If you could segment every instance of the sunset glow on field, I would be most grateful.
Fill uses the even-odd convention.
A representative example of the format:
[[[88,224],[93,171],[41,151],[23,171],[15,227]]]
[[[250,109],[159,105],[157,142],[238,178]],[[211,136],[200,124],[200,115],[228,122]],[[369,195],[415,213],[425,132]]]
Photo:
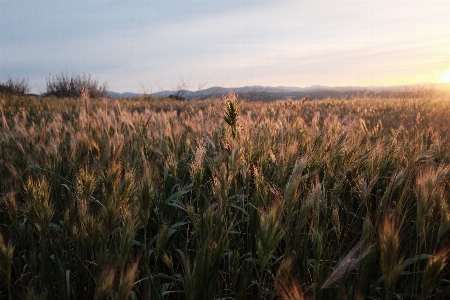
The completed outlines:
[[[439,81],[442,83],[450,83],[450,70],[448,70],[444,72],[441,76]]]
[[[27,299],[157,299],[162,300],[231,299],[368,299],[375,300],[450,299],[450,0],[332,0],[167,0],[133,1],[116,0],[76,1],[47,0],[33,1],[0,0],[0,300]]]

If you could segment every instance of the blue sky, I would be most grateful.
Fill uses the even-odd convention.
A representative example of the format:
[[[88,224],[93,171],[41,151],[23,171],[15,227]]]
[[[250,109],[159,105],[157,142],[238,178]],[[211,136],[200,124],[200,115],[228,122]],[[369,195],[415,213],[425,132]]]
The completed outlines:
[[[155,1],[0,1],[0,82],[13,78],[27,78],[34,92],[45,92],[45,78],[62,72],[73,74],[89,73],[101,83],[107,80],[110,91],[155,92],[166,89],[175,89],[182,85],[192,90],[213,86],[235,87],[249,85],[277,86],[281,85],[302,87],[314,85],[345,86],[395,85],[437,82],[442,73],[450,68],[450,1],[311,1],[274,1],[214,0],[192,1],[173,0]]]

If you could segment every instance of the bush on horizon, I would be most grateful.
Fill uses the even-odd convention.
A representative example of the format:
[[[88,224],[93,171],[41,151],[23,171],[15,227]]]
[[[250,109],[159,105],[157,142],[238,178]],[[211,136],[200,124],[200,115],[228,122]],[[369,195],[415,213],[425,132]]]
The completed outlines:
[[[0,83],[0,92],[15,95],[24,95],[30,92],[30,89],[29,84],[27,79],[18,79],[14,80],[10,78],[4,83]]]
[[[106,97],[107,93],[107,82],[104,82],[101,86],[98,81],[91,78],[91,75],[83,73],[83,75],[76,74],[70,75],[62,73],[59,75],[50,76],[46,80],[47,91],[46,94],[48,96],[54,96],[60,98],[71,98],[69,97],[77,98],[81,97],[83,88],[87,89],[90,98],[97,98]]]

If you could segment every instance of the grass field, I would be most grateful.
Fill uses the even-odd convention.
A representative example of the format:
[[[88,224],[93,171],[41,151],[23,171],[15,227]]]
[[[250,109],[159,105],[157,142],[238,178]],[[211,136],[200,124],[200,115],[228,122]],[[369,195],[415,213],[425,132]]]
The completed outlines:
[[[450,97],[431,94],[389,99],[363,98],[348,100],[253,102],[240,101],[230,94],[221,99],[183,102],[150,98],[113,100],[34,98],[0,94],[0,299],[9,299],[383,299],[448,299],[450,295],[450,271],[447,264],[450,248]]]

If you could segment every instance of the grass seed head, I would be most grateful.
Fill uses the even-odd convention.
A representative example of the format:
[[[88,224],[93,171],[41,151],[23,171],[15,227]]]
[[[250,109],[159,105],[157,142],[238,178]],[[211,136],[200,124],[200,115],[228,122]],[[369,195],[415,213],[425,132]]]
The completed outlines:
[[[43,241],[47,240],[49,231],[49,226],[54,213],[53,205],[50,200],[49,187],[48,182],[44,179],[37,182],[29,177],[24,187],[25,193],[27,197],[27,201],[24,208],[24,213],[27,218],[32,222],[38,234]]]
[[[229,93],[224,99],[224,119],[227,124],[231,127],[232,133],[233,138],[236,138],[238,133],[238,127],[239,109],[236,95],[233,93]]]
[[[14,192],[10,192],[5,196],[4,201],[12,224],[17,225],[18,213],[18,206],[16,200],[16,198]]]
[[[113,291],[113,287],[115,275],[115,271],[114,268],[106,268],[101,274],[99,279],[97,285],[96,291],[94,296],[94,300],[107,300],[111,299],[111,296]]]
[[[127,300],[131,291],[132,290],[134,281],[137,274],[139,260],[135,262],[124,272],[122,272],[119,282],[117,298],[116,296],[114,299],[123,300]]]
[[[293,276],[291,272],[293,262],[293,258],[285,258],[281,263],[278,269],[275,281],[275,289],[277,294],[280,299],[293,300],[301,300],[305,299],[302,288],[300,284]]]
[[[6,244],[4,240],[2,235],[0,233],[0,276],[4,279],[7,284],[9,284],[10,280],[10,276],[12,263],[13,259],[14,248],[11,244]]]
[[[449,254],[449,248],[444,248],[436,253],[435,255],[428,259],[428,261],[423,273],[422,286],[422,294],[424,299],[430,295],[434,286],[435,286],[438,278],[441,274],[443,270],[447,265],[447,261]]]
[[[363,244],[362,242],[358,242],[348,253],[339,263],[335,268],[331,275],[329,277],[324,283],[321,288],[324,289],[329,287],[336,282],[342,278],[351,271],[357,268],[359,264],[364,258],[368,254],[370,253],[372,246],[368,247],[365,251],[361,252]]]
[[[403,259],[399,257],[400,243],[399,238],[399,234],[400,226],[396,224],[395,220],[392,219],[388,216],[386,216],[379,230],[379,238],[381,261],[381,267],[383,275],[385,279],[385,283],[387,291],[390,291],[394,288],[396,281],[403,270]]]

